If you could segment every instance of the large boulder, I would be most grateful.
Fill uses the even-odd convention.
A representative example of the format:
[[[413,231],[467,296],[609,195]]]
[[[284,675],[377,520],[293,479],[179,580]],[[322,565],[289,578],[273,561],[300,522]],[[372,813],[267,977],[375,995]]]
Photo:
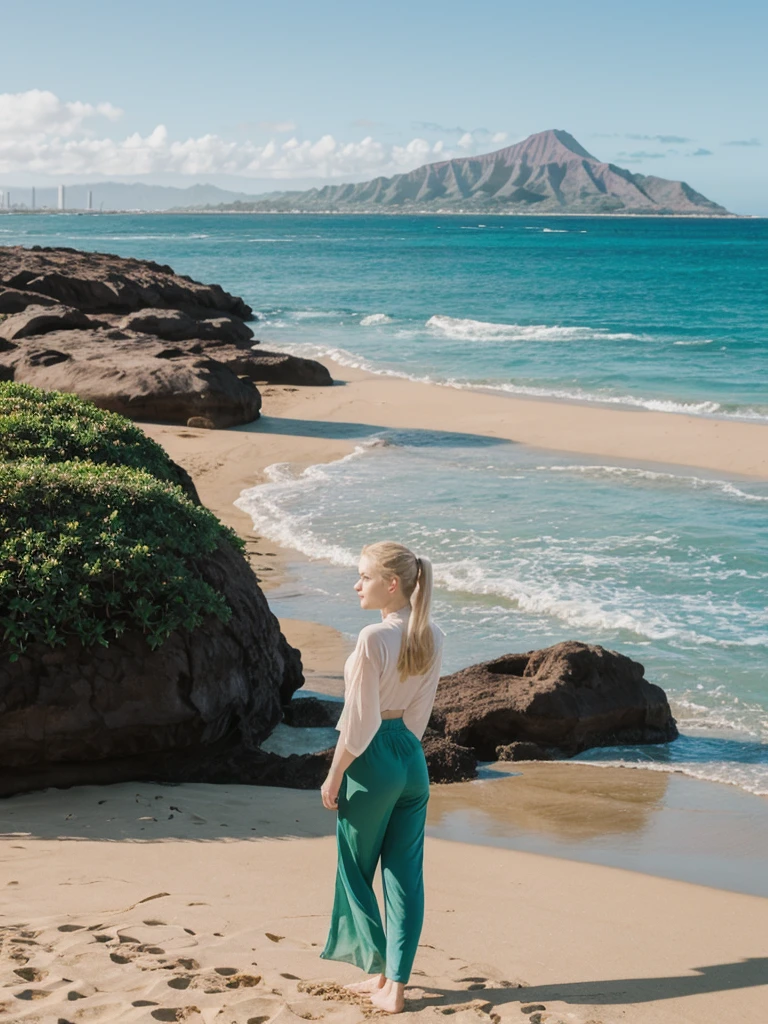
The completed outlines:
[[[244,380],[217,360],[171,347],[158,338],[113,329],[56,331],[45,335],[43,339],[23,339],[13,350],[0,353],[0,379],[8,379],[42,388],[75,393],[100,407],[129,417],[134,420],[186,424],[190,418],[204,418],[210,426],[221,428],[251,422],[260,416],[261,394],[248,379]]]
[[[546,755],[572,756],[588,748],[597,746],[667,742],[679,735],[664,690],[644,679],[644,667],[628,657],[598,646],[569,641],[536,651],[509,655],[470,667],[441,679],[430,724],[444,738],[473,749],[481,761],[515,757],[516,749],[498,750],[521,741],[538,745]],[[517,748],[528,753],[535,747]]]
[[[226,541],[215,552],[199,561],[200,576],[222,594],[234,612],[226,624],[211,615],[198,630],[175,632],[154,651],[141,631],[128,631],[105,647],[85,647],[76,639],[59,649],[33,643],[16,662],[0,659],[0,795],[16,792],[27,770],[37,786],[56,785],[67,765],[81,765],[77,781],[140,777],[149,760],[164,751],[205,750],[220,741],[230,750],[254,751],[282,718],[282,706],[303,682],[300,654],[286,642],[245,558]],[[109,775],[111,762],[116,762],[116,776]]]
[[[174,272],[169,266],[102,253],[84,252],[69,248],[48,248],[37,246],[27,249],[18,246],[0,248],[0,288],[35,292],[87,313],[128,313],[135,310],[164,308],[181,310],[198,319],[217,315],[233,315],[243,320],[252,319],[252,309],[240,298],[232,295],[217,285],[205,285]]]

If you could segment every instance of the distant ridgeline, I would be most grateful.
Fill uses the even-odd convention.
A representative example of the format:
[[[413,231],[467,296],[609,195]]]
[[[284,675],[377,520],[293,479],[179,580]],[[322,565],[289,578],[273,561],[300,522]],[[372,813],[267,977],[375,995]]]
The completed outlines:
[[[493,153],[428,164],[406,174],[303,191],[274,192],[260,198],[204,207],[209,210],[253,212],[448,213],[546,213],[728,216],[728,211],[682,182],[638,174],[595,159],[566,131],[550,130],[532,135],[522,142]]]

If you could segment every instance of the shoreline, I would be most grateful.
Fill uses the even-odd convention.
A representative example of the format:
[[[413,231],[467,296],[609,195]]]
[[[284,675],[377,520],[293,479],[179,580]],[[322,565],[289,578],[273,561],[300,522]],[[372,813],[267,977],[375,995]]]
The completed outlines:
[[[442,434],[445,440],[470,434],[556,452],[611,458],[629,465],[642,464],[641,468],[703,469],[736,477],[768,480],[768,423],[603,405],[565,399],[507,394],[410,379],[393,374],[376,373],[325,359],[317,360],[328,368],[335,381],[334,387],[308,389],[292,401],[287,393],[264,404],[268,412],[253,424],[230,428],[238,432],[265,431],[278,436],[282,425],[296,434],[301,422],[306,437],[325,434],[329,441],[359,440],[386,429],[409,429]],[[340,436],[342,423],[348,427],[346,437]]]
[[[299,388],[282,385],[261,385],[263,411],[260,420],[226,430],[208,430],[177,425],[144,423],[138,425],[192,475],[203,503],[246,541],[246,555],[266,594],[292,580],[289,564],[307,562],[307,555],[254,534],[251,518],[233,504],[242,492],[265,482],[267,466],[287,462],[301,468],[342,459],[367,437],[386,429],[410,429],[459,435],[470,433],[550,451],[614,459],[617,463],[662,472],[700,471],[719,472],[734,480],[768,480],[768,425],[702,418],[673,413],[594,407],[563,400],[544,401],[530,396],[493,395],[373,373],[321,358],[335,380],[334,387]],[[340,668],[352,646],[337,629],[307,620],[283,619],[285,637],[303,652],[307,688],[336,695],[340,694]]]

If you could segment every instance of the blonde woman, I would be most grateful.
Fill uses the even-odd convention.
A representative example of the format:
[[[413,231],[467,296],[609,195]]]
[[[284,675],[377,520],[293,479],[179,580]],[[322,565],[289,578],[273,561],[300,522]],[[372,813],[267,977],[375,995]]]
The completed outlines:
[[[424,832],[429,789],[427,767],[420,741],[429,720],[440,673],[443,634],[430,618],[432,590],[432,564],[398,543],[382,542],[364,547],[359,564],[359,579],[355,586],[362,609],[381,611],[381,622],[366,626],[360,633],[355,650],[345,664],[345,705],[337,727],[340,733],[331,768],[321,790],[324,807],[337,811],[338,866],[332,919],[323,958],[355,964],[373,977],[347,987],[368,996],[377,1009],[392,1013],[401,1012],[423,921],[424,898],[422,869]],[[385,934],[372,885],[377,862],[381,860],[386,926]]]

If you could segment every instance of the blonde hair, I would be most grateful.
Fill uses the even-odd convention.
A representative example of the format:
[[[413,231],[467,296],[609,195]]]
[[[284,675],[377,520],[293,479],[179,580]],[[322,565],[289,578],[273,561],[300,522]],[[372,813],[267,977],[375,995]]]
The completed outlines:
[[[411,676],[423,674],[428,670],[435,657],[435,646],[430,617],[433,583],[432,563],[425,557],[418,558],[409,548],[395,542],[383,541],[364,546],[361,553],[371,559],[386,580],[398,577],[404,597],[410,602],[411,613],[401,646],[397,664],[401,682]]]

